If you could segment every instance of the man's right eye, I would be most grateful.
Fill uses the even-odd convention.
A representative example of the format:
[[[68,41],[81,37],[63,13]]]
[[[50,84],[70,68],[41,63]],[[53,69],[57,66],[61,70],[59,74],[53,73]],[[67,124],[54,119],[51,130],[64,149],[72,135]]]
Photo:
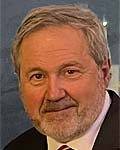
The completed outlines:
[[[34,74],[34,76],[33,74],[31,78],[36,78],[34,79],[39,80],[44,76],[42,74]]]
[[[30,76],[30,81],[33,85],[37,85],[43,82],[45,77],[45,75],[40,73],[37,73]]]

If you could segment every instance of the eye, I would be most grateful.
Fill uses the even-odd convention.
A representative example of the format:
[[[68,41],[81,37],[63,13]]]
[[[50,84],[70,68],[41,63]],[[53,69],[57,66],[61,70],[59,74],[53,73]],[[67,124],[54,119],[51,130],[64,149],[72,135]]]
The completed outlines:
[[[36,74],[34,75],[33,76],[33,77],[39,80],[43,78],[43,75],[41,74]]]
[[[41,80],[44,76],[45,75],[41,74],[37,73],[39,74],[33,74],[30,78],[30,79]]]
[[[73,74],[74,74],[78,71],[74,70],[67,70],[67,72],[66,73],[70,75]]]
[[[66,77],[71,78],[78,78],[81,74],[79,70],[75,69],[67,69],[64,74],[65,74]]]
[[[30,76],[30,82],[34,85],[42,84],[44,82],[45,76],[44,74],[40,73],[36,73]]]

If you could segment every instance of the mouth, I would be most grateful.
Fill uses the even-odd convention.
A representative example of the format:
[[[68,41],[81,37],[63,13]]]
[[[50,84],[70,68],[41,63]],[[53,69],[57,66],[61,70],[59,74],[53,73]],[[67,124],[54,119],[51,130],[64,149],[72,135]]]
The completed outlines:
[[[56,101],[52,102],[54,101],[47,101],[42,105],[41,109],[41,113],[44,113],[57,112],[65,111],[69,109],[75,107],[73,108],[78,107],[78,104],[76,103],[77,102],[71,99],[61,99],[63,100]]]
[[[44,111],[44,113],[57,112],[58,112],[70,109],[71,108],[76,107],[74,106],[68,106],[66,107],[55,108],[49,109]]]

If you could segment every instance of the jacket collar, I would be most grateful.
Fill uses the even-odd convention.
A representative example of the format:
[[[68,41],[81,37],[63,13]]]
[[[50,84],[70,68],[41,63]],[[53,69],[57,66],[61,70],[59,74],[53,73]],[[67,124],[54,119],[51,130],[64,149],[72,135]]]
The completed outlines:
[[[94,145],[93,150],[102,150],[100,149],[105,150],[107,149],[112,150],[116,150],[120,148],[119,141],[120,137],[119,139],[119,117],[120,109],[119,107],[120,99],[116,93],[110,90],[108,90],[108,92],[110,96],[112,102],[107,114],[105,118],[101,128],[99,132],[98,136]]]

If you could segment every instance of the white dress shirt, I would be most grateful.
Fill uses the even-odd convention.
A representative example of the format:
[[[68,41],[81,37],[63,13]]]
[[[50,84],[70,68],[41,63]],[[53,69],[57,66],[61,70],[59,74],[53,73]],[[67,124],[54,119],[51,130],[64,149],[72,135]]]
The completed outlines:
[[[111,102],[108,92],[106,90],[106,93],[104,105],[102,110],[99,116],[92,126],[91,127],[83,136],[77,139],[67,143],[65,144],[72,148],[76,150],[92,150],[94,144],[96,139],[101,126],[105,117],[110,106]],[[48,150],[55,150],[59,148],[60,146],[64,145],[64,144],[56,142],[55,140],[50,137],[47,137],[48,146]]]

